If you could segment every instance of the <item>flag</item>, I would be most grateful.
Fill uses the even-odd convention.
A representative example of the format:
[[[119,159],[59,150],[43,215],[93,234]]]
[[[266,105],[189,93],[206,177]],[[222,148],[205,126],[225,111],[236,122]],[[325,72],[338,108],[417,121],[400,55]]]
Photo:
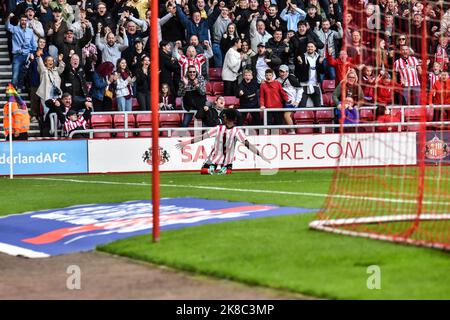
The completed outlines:
[[[21,98],[13,84],[9,83],[6,89],[6,97],[8,98],[8,102],[16,102],[22,110],[23,109],[27,109],[27,106],[23,99]]]

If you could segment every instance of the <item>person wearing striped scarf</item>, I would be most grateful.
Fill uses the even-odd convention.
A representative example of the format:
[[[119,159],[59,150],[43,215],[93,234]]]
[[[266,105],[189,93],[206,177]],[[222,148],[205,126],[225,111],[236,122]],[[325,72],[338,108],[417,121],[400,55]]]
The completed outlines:
[[[64,131],[68,137],[73,131],[80,130],[86,130],[88,126],[88,122],[91,117],[92,104],[88,104],[83,115],[79,116],[77,111],[71,109],[67,112],[66,117],[67,119],[64,124]],[[72,138],[88,138],[87,133],[77,133],[72,136]]]

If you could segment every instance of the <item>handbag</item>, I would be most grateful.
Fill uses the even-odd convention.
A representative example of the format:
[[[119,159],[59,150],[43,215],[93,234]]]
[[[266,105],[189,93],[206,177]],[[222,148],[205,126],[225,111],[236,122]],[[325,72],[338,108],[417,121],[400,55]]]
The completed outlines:
[[[107,97],[111,99],[113,98],[113,93],[109,88],[108,86],[105,90],[104,95],[106,97]]]

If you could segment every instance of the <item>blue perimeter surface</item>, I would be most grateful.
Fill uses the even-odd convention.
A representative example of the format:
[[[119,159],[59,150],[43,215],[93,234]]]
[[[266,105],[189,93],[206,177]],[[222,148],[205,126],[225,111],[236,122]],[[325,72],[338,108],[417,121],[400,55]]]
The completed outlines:
[[[30,250],[48,255],[54,255],[92,250],[98,245],[137,235],[150,234],[152,227],[152,206],[150,201],[129,201],[131,202],[87,205],[80,205],[59,209],[46,210],[8,216],[0,218],[0,249],[3,244]],[[161,230],[168,230],[219,222],[266,217],[316,212],[318,209],[312,209],[240,202],[233,202],[192,198],[167,198],[161,199],[160,212],[160,222]],[[1,250],[6,253],[15,254],[5,250]]]

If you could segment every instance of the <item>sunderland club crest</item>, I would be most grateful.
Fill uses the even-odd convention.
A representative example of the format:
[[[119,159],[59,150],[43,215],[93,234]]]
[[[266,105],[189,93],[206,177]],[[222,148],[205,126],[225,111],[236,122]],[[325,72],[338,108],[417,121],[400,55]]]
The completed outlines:
[[[170,157],[169,153],[165,150],[163,148],[159,147],[159,155],[160,163],[158,164],[162,165],[167,162],[169,161]],[[142,157],[143,161],[150,165],[152,165],[152,149],[151,147],[146,151],[145,151]]]
[[[449,153],[449,149],[447,144],[436,136],[434,138],[426,143],[425,152],[425,156],[429,159],[436,160],[440,160],[445,158]]]

